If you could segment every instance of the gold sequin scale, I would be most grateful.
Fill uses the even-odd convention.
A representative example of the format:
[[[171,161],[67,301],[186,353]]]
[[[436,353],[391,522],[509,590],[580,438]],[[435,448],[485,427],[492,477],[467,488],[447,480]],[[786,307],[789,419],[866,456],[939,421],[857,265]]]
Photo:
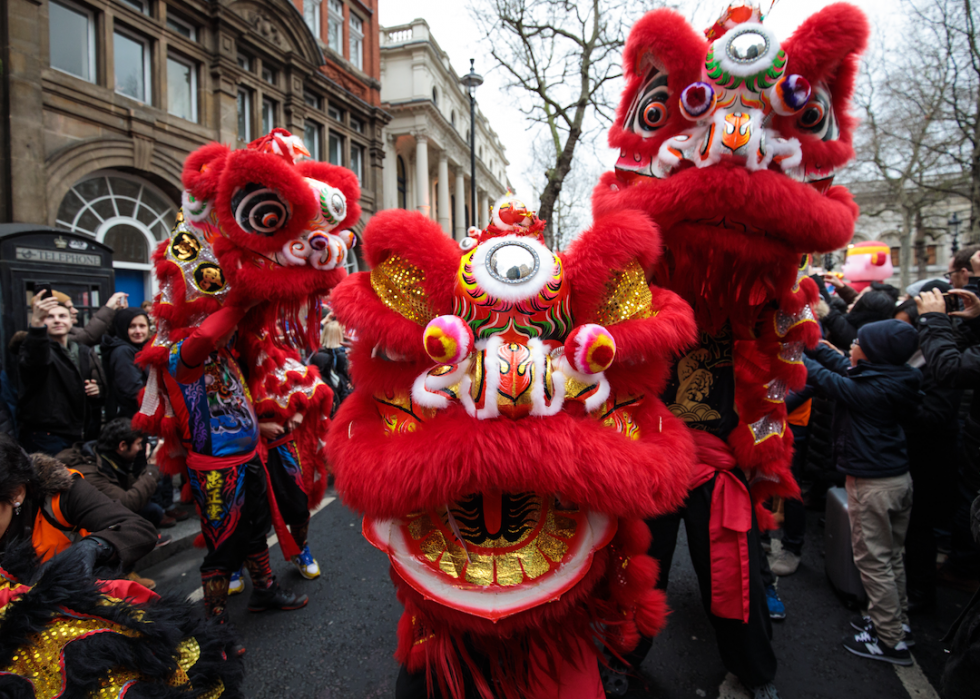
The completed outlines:
[[[423,271],[397,255],[391,255],[380,265],[374,268],[369,275],[372,287],[384,305],[417,324],[424,326],[433,318],[434,314],[428,303],[423,285],[425,278]]]
[[[638,261],[634,259],[625,269],[613,276],[608,285],[606,298],[597,310],[595,322],[606,327],[627,320],[648,318],[657,314],[652,308],[652,296],[643,271]]]

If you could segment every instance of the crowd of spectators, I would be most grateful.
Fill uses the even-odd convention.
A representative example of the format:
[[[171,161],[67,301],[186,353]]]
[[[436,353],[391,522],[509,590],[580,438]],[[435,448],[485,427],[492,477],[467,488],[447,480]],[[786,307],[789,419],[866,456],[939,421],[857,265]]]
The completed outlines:
[[[834,273],[814,276],[823,296],[816,310],[824,339],[804,359],[809,374],[806,387],[786,398],[796,449],[793,470],[811,504],[817,505],[828,485],[846,486],[854,562],[869,602],[866,611],[852,621],[845,648],[853,654],[903,665],[912,663],[908,648],[914,644],[911,615],[935,612],[937,584],[975,594],[957,629],[975,628],[980,620],[980,546],[977,539],[980,514],[980,392],[980,262],[980,245],[957,251],[944,279],[924,280],[903,291],[887,284],[873,283],[859,292]],[[778,576],[792,575],[801,565],[805,526],[803,503],[789,502],[785,503],[781,549],[771,555],[771,570]],[[811,434],[829,425],[826,448],[818,448]],[[946,689],[946,697],[973,696],[957,692],[953,677]],[[959,653],[968,653],[969,633],[961,633]]]

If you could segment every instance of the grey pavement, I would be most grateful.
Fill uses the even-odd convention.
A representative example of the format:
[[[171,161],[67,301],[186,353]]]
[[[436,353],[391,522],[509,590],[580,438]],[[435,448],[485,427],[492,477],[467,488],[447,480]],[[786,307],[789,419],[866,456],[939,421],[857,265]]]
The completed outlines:
[[[396,646],[396,626],[401,612],[388,573],[388,560],[361,537],[360,519],[336,499],[314,516],[310,529],[310,546],[322,569],[321,578],[307,582],[283,559],[277,544],[271,554],[274,571],[285,585],[310,596],[310,605],[299,611],[250,614],[245,610],[249,589],[231,600],[230,614],[247,649],[245,695],[250,699],[369,699],[393,697],[398,667],[392,656]],[[822,555],[822,536],[817,513],[810,512],[802,566],[795,575],[779,579],[779,591],[787,606],[787,620],[774,625],[774,645],[779,664],[776,684],[783,699],[829,699],[843,696],[876,699],[935,699],[945,657],[938,641],[969,599],[967,594],[941,589],[937,613],[912,618],[917,644],[913,652],[918,667],[898,671],[891,665],[851,656],[839,646],[854,612],[843,606],[826,583]],[[630,698],[682,699],[702,697],[731,699],[747,696],[734,678],[727,677],[715,647],[713,633],[701,607],[695,576],[686,551],[682,529],[667,595],[673,613],[642,668],[647,687],[630,691]],[[157,590],[192,595],[200,588],[198,569],[203,551],[174,543],[174,555],[141,571],[157,581]]]

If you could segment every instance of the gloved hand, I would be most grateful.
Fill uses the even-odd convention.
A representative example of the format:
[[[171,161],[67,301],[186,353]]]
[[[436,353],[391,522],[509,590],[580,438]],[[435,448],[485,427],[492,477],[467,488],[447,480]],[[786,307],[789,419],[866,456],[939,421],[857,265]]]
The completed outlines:
[[[88,536],[70,546],[68,550],[58,555],[63,556],[70,551],[76,555],[87,577],[92,577],[95,567],[99,564],[108,563],[115,554],[115,547],[105,540],[94,536]]]

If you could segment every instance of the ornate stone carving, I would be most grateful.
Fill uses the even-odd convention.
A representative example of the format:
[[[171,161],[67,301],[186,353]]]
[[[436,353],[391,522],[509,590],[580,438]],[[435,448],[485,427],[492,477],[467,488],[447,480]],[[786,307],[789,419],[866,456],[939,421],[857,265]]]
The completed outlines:
[[[256,32],[266,40],[280,48],[289,49],[289,44],[281,34],[277,25],[273,19],[263,10],[247,10],[244,14],[245,19],[252,25]]]

